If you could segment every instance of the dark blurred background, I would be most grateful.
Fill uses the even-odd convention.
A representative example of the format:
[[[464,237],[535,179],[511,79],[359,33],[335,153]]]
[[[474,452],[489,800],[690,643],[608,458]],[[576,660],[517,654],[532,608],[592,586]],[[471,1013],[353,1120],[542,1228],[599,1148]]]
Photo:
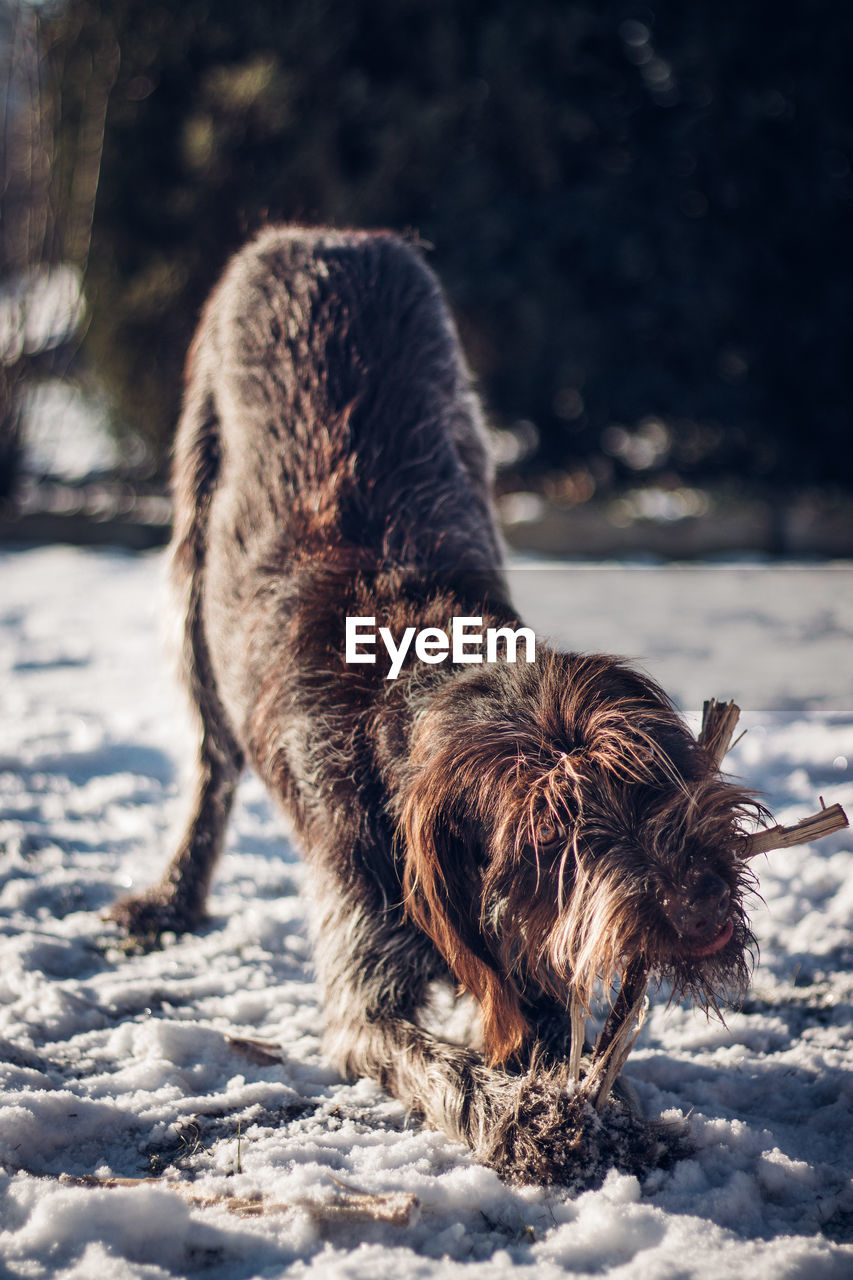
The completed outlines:
[[[419,238],[446,288],[497,432],[504,512],[511,526],[605,506],[623,527],[642,519],[676,524],[731,505],[760,502],[778,542],[780,510],[806,507],[813,522],[834,511],[846,525],[853,491],[851,289],[853,190],[853,8],[842,0],[724,5],[708,0],[524,0],[72,0],[52,5],[0,0],[0,58],[6,63],[0,252],[0,492],[10,501],[49,479],[49,450],[26,450],[27,429],[54,412],[53,449],[67,457],[75,424],[97,420],[110,435],[109,471],[138,495],[161,486],[179,403],[182,362],[201,304],[232,250],[269,220],[391,227]],[[76,390],[77,408],[61,410],[33,390],[58,379]]]

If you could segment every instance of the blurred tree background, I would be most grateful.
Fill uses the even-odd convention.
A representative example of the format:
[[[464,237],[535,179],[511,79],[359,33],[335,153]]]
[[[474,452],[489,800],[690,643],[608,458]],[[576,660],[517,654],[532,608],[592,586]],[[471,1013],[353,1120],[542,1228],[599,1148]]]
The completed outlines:
[[[851,287],[853,6],[834,0],[791,6],[765,0],[730,6],[703,0],[344,0],[70,0],[41,12],[43,51],[55,107],[55,164],[72,179],[56,183],[51,198],[61,223],[73,208],[83,126],[108,88],[102,134],[81,148],[100,171],[89,245],[66,244],[66,256],[83,270],[90,319],[84,350],[111,394],[120,431],[143,440],[163,471],[179,404],[182,362],[201,305],[231,251],[268,220],[392,227],[420,237],[449,295],[499,437],[511,484],[539,485],[570,502],[643,476],[711,485],[733,475],[764,488],[819,483],[853,490]]]

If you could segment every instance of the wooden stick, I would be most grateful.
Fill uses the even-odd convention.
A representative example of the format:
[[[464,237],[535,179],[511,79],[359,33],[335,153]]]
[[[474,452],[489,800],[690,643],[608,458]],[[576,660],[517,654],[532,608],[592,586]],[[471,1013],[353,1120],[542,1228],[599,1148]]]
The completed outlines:
[[[740,716],[740,709],[733,701],[719,702],[714,698],[704,701],[702,723],[697,740],[710,756],[716,768],[720,769],[724,758],[731,746],[732,738]]]
[[[744,837],[741,855],[743,859],[749,859],[759,854],[772,850],[806,844],[849,826],[847,815],[840,804],[834,804],[787,827],[780,825],[757,831]]]
[[[225,1033],[225,1040],[228,1046],[236,1051],[241,1053],[251,1061],[259,1065],[269,1065],[284,1062],[284,1054],[281,1046],[273,1042],[252,1038],[248,1038]]]
[[[840,805],[836,804],[787,827],[779,825],[744,836],[741,855],[745,860],[774,849],[809,843],[849,825],[846,814]],[[697,740],[710,756],[718,770],[732,743],[732,738],[740,716],[740,708],[733,702],[719,702],[714,698],[704,701],[702,723]]]
[[[576,1085],[580,1079],[580,1068],[585,1036],[585,1011],[580,1001],[573,993],[570,1006],[571,1044],[569,1062],[569,1078]]]
[[[414,1194],[402,1192],[369,1193],[333,1178],[339,1189],[330,1200],[299,1199],[292,1202],[275,1202],[260,1196],[239,1196],[231,1194],[200,1194],[193,1190],[193,1184],[178,1179],[113,1177],[105,1178],[89,1175],[74,1177],[62,1174],[59,1180],[67,1185],[104,1189],[147,1186],[165,1188],[177,1194],[195,1208],[224,1207],[228,1212],[240,1217],[257,1217],[302,1210],[320,1221],[382,1222],[400,1226],[410,1226],[419,1207],[419,1200]]]

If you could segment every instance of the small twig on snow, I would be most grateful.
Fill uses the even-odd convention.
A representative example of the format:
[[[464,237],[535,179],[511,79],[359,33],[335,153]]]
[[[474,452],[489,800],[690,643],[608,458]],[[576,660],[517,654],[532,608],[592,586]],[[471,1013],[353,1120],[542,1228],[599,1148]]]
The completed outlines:
[[[418,1199],[414,1194],[402,1192],[371,1193],[349,1185],[331,1175],[340,1190],[329,1200],[300,1199],[289,1202],[275,1202],[260,1195],[240,1196],[229,1194],[204,1194],[193,1190],[193,1184],[176,1179],[110,1177],[104,1178],[93,1175],[72,1176],[62,1174],[59,1180],[68,1185],[98,1189],[135,1188],[144,1186],[165,1188],[179,1195],[191,1206],[204,1209],[223,1207],[230,1213],[240,1217],[259,1217],[302,1210],[321,1222],[347,1221],[352,1222],[374,1221],[400,1226],[412,1225],[419,1207]]]

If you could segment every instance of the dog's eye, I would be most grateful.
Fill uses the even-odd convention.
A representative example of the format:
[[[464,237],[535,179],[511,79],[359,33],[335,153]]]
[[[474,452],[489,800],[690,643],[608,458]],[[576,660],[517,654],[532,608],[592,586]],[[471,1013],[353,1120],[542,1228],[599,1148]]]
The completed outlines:
[[[547,848],[557,844],[566,838],[566,828],[552,815],[548,815],[537,822],[535,829],[535,835],[536,843],[539,848]]]

